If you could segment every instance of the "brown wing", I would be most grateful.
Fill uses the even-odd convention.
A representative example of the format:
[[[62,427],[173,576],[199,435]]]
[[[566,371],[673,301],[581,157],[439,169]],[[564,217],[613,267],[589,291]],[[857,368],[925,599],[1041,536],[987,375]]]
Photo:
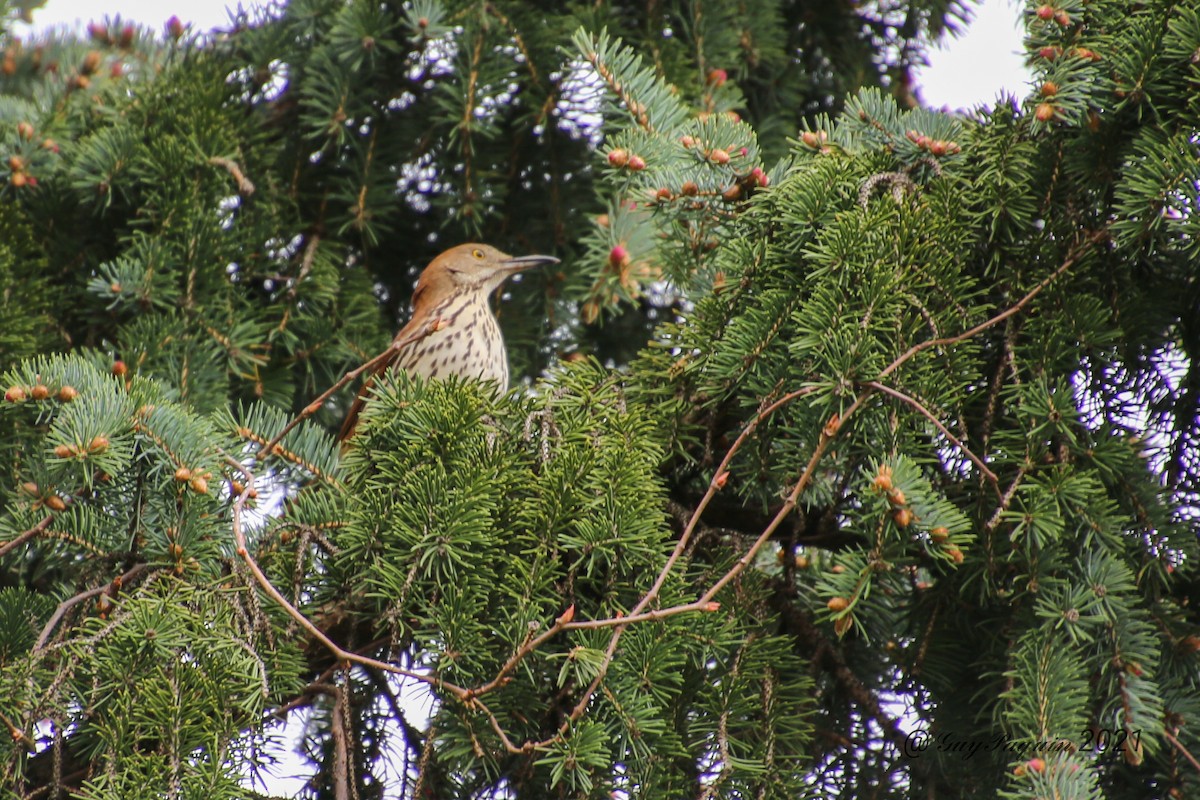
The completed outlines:
[[[420,276],[412,297],[413,314],[409,321],[397,334],[387,357],[376,367],[365,381],[349,410],[339,434],[339,441],[345,442],[353,435],[357,427],[359,415],[373,387],[374,379],[384,374],[395,362],[401,351],[396,344],[428,335],[428,322],[438,298],[453,290],[441,260],[445,253],[426,268]]]

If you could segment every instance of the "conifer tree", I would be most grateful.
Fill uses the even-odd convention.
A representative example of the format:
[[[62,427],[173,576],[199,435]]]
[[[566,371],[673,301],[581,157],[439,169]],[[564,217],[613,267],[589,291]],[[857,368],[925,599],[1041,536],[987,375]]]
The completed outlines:
[[[967,117],[920,109],[905,76],[926,45],[965,16],[960,5],[918,1],[864,7],[787,2],[379,3],[302,0],[206,41],[172,19],[161,35],[108,19],[87,35],[4,42],[0,133],[7,169],[0,234],[0,453],[0,721],[11,736],[0,757],[4,797],[263,797],[264,746],[277,721],[307,714],[302,753],[311,797],[825,797],[1186,798],[1200,792],[1200,621],[1196,617],[1197,367],[1200,13],[1185,3],[1060,0],[1025,7],[1033,90]],[[522,386],[505,395],[477,382],[382,378],[349,445],[332,438],[358,378],[403,314],[415,269],[442,246],[470,238],[564,256],[561,270],[520,282],[498,305]]]

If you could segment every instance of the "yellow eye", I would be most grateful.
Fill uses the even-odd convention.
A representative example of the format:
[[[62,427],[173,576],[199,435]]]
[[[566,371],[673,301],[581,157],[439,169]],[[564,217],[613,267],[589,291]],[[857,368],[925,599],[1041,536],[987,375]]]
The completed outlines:
[[[479,249],[474,249],[472,252],[472,256],[476,259],[482,260],[484,257],[483,251]]]

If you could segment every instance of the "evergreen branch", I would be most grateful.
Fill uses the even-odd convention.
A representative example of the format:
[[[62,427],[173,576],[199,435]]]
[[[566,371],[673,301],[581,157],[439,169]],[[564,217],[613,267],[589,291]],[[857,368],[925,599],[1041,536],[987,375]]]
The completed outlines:
[[[1016,328],[1012,325],[1005,325],[1004,348],[990,382],[988,396],[981,427],[982,431],[981,442],[986,451],[993,430],[995,415],[998,409],[1000,392],[1004,384],[1004,376],[1009,369],[1015,370],[1014,364],[1015,356],[1013,345],[1016,335]]]
[[[800,495],[810,484],[819,462],[847,419],[855,413],[865,402],[870,394],[859,395],[841,416],[836,414],[826,424],[822,431],[815,448],[800,477],[793,487],[784,503],[768,525],[747,551],[723,577],[719,580],[702,596],[700,600],[709,600],[750,565],[757,554],[796,506]]]
[[[593,68],[609,90],[621,102],[638,126],[647,133],[657,133],[656,128],[666,131],[678,125],[686,118],[688,111],[666,83],[656,73],[652,67],[643,66],[642,59],[619,39],[610,39],[607,31],[603,31],[595,39],[582,27],[572,38],[576,49]],[[637,100],[640,95],[645,102]]]
[[[543,83],[536,67],[534,59],[519,29],[494,3],[488,2],[485,6],[485,11],[495,17],[507,29],[518,49],[524,58],[524,63],[528,70],[531,80],[538,86],[542,87]]]
[[[372,126],[367,149],[363,164],[363,177],[353,209],[357,230],[366,231],[370,215],[367,211],[366,206],[371,165],[375,156],[375,150],[380,126]]]
[[[907,733],[901,729],[898,721],[887,714],[876,696],[851,669],[843,652],[829,642],[808,616],[793,603],[785,599],[784,591],[788,590],[784,586],[782,591],[775,591],[770,596],[770,606],[781,617],[790,633],[805,642],[808,651],[813,653],[812,661],[834,676],[849,698],[859,705],[867,715],[878,722],[883,733],[897,745],[902,745]],[[849,746],[849,741],[839,741],[839,746]]]
[[[657,596],[674,565],[685,551],[703,512],[728,479],[728,467],[733,457],[757,427],[768,417],[781,407],[801,397],[816,392],[817,386],[807,386],[783,396],[759,412],[746,426],[731,446],[717,468],[706,492],[697,505],[673,551],[643,601],[633,610],[633,614],[637,614]]]
[[[475,196],[472,186],[473,149],[471,124],[476,105],[476,96],[479,68],[484,34],[481,29],[477,34],[472,52],[471,61],[468,74],[467,88],[462,121],[459,126],[462,133],[461,150],[461,161],[464,173],[464,210],[471,209]]]
[[[716,611],[719,607],[711,597],[745,568],[741,562],[699,600],[670,608],[645,612],[646,608],[657,596],[676,562],[683,553],[704,509],[728,479],[727,467],[734,456],[758,425],[779,408],[796,399],[816,391],[818,387],[809,386],[785,395],[759,412],[746,426],[730,448],[710,482],[709,490],[699,503],[675,548],[652,585],[628,616],[576,623],[572,621],[573,606],[563,613],[547,631],[526,641],[509,659],[491,681],[473,690],[467,690],[464,700],[484,710],[506,750],[516,755],[547,747],[560,740],[583,714],[606,674],[623,633],[629,625],[694,611]],[[615,627],[596,675],[554,735],[536,743],[527,741],[519,747],[513,745],[495,715],[477,698],[505,684],[508,673],[537,647],[563,630]],[[789,500],[794,507],[795,499],[807,484],[818,460],[828,442],[828,437],[822,435],[822,442]],[[751,555],[757,551],[787,514],[780,512],[766,534],[751,551]],[[851,407],[852,411],[861,402],[861,398]]]
[[[237,555],[242,559],[259,585],[278,605],[316,640],[325,647],[340,661],[358,664],[392,673],[418,681],[434,688],[447,691],[469,706],[472,700],[470,691],[435,677],[405,669],[340,647],[285,598],[271,582],[249,551],[242,522],[245,503],[254,487],[255,477],[245,466],[233,458],[225,456],[226,463],[241,473],[246,480],[246,485],[234,501],[232,520],[232,525]]]
[[[999,496],[1000,492],[998,476],[976,455],[959,439],[951,433],[935,415],[921,403],[911,396],[885,385],[874,381],[866,381],[858,385],[868,387],[900,400],[908,404],[932,422],[960,451],[976,465],[987,478]]]
[[[745,570],[795,506],[799,496],[810,483],[819,462],[847,418],[863,405],[868,395],[863,395],[855,400],[842,416],[835,415],[823,429],[817,445],[804,470],[780,510],[749,549],[726,574],[704,593],[696,603],[703,603],[705,610],[716,610],[708,605],[719,591]],[[678,545],[651,589],[634,608],[630,616],[616,621],[615,628],[596,675],[555,735],[533,745],[534,749],[546,747],[560,740],[585,711],[599,685],[606,675],[621,637],[631,622],[639,620],[644,609],[655,598],[671,567],[683,549]],[[759,413],[752,422],[756,424],[779,407],[802,395],[815,391],[817,387],[805,387],[780,399]],[[707,500],[726,483],[727,473],[719,470],[712,480]],[[722,461],[722,466],[726,466],[733,452]],[[739,445],[747,431],[734,443]],[[699,506],[695,516],[703,509]]]
[[[44,535],[48,538],[56,539],[67,542],[96,556],[102,556],[106,555],[107,551],[85,540],[78,536],[65,531],[47,530]]]
[[[436,732],[436,725],[431,723],[428,730],[418,763],[412,796],[416,798],[426,796],[425,786],[426,776],[433,752],[433,744]]]
[[[301,467],[320,480],[340,487],[340,483],[334,476],[325,474],[320,468],[304,459],[298,454],[278,444],[272,444],[268,447],[269,441],[265,438],[244,427],[240,427],[238,432],[246,441],[260,445],[259,453],[266,452],[270,455],[277,457]]]
[[[1105,231],[1092,231],[1085,237],[1084,241],[1073,246],[1063,263],[1018,301],[1000,313],[964,332],[954,336],[938,338],[919,343],[911,347],[897,358],[880,373],[879,378],[886,377],[919,353],[931,348],[952,345],[967,340],[1017,314],[1027,307],[1031,301],[1076,263],[1081,256],[1084,244],[1093,244],[1103,240],[1107,235]]]
[[[1006,491],[1002,494],[1000,504],[994,512],[985,525],[985,531],[990,534],[994,531],[999,524],[1003,514],[1008,508],[1021,482],[1029,470],[1023,463],[1018,469],[1016,476]]]
[[[81,592],[61,602],[42,630],[33,648],[34,652],[41,650],[46,644],[54,629],[72,607],[80,603],[124,585],[142,573],[152,568],[151,564],[143,562],[136,565],[119,577],[98,587]]]
[[[255,185],[246,177],[237,163],[231,159],[215,156],[208,159],[210,165],[222,167],[234,178],[239,194],[244,197],[248,197],[254,193],[256,189]]]
[[[706,785],[698,800],[709,800],[717,796],[718,788],[729,778],[730,756],[728,724],[731,702],[727,698],[718,719],[716,729],[717,751],[717,760],[721,766],[717,777]],[[752,633],[746,638],[738,649],[727,679],[732,683],[736,681],[741,671],[743,659],[747,649],[756,639],[758,635]]]
[[[46,529],[54,519],[53,515],[47,515],[33,527],[23,532],[12,540],[0,545],[0,557],[5,556],[9,552],[35,537]]]

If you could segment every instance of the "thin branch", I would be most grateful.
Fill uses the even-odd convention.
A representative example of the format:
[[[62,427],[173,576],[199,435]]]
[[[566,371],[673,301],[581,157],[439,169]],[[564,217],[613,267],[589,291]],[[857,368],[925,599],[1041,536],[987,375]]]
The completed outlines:
[[[36,750],[36,742],[29,737],[19,728],[15,726],[3,712],[0,712],[0,720],[8,730],[12,741],[20,742],[31,752]]]
[[[295,300],[300,285],[310,272],[314,262],[316,253],[321,238],[318,234],[314,233],[309,236],[302,256],[300,268],[287,293],[288,300]]]
[[[1007,511],[1016,492],[1021,482],[1029,471],[1025,465],[1021,465],[1018,469],[1017,473],[1008,489],[1004,491],[1000,498],[1001,502],[985,525],[984,530],[990,534],[995,530],[999,523],[1004,512]]]
[[[875,381],[868,381],[860,384],[898,399],[910,405],[929,420],[970,460],[977,466],[1000,495],[999,480],[995,473],[959,439],[953,435],[937,417],[921,403],[914,398],[900,391]]]
[[[348,725],[345,723],[348,712],[348,686],[344,683],[337,686],[334,693],[334,703],[331,715],[331,732],[334,748],[334,754],[331,780],[333,787],[335,800],[350,800]],[[344,675],[347,681],[349,677]]]
[[[704,593],[696,603],[708,604],[717,593],[749,566],[757,554],[774,533],[795,506],[799,496],[810,483],[821,459],[847,419],[861,407],[869,395],[864,394],[855,400],[842,415],[827,423],[805,468],[780,510],[748,550],[726,574]],[[549,746],[563,737],[571,725],[580,718],[590,703],[592,696],[606,675],[621,637],[633,618],[639,618],[644,609],[653,600],[655,590],[666,579],[663,572],[653,588],[633,609],[630,616],[617,622],[596,675],[576,705],[554,735],[533,745],[533,749]],[[755,420],[763,419],[769,413],[806,390],[800,390],[777,401],[758,415]],[[723,470],[719,470],[710,487],[710,495],[725,484],[721,476]],[[726,466],[729,459],[728,453],[721,466]]]
[[[247,197],[253,194],[256,189],[255,185],[246,177],[237,163],[233,160],[222,157],[214,156],[209,159],[208,163],[212,165],[221,167],[228,171],[235,180],[239,194]]]
[[[25,531],[10,541],[0,545],[0,557],[4,556],[12,550],[20,546],[48,528],[53,519],[53,515],[48,515],[32,527]]]
[[[858,397],[837,420],[835,425],[827,424],[803,472],[780,509],[758,538],[728,572],[701,597],[701,601],[711,600],[716,594],[750,565],[757,554],[796,506],[799,496],[811,482],[819,462],[832,442],[846,422],[865,402],[870,395],[865,394]]]
[[[42,649],[46,644],[52,632],[68,611],[74,606],[111,590],[114,585],[122,586],[145,571],[151,569],[151,565],[147,563],[139,563],[115,580],[77,594],[61,603],[44,627],[33,648],[35,652]]]
[[[226,462],[246,478],[246,483],[242,491],[234,501],[232,525],[237,554],[244,562],[264,592],[315,639],[329,650],[340,661],[355,663],[406,677],[449,692],[462,701],[469,702],[472,694],[467,690],[434,677],[409,670],[341,648],[284,597],[264,573],[248,549],[242,522],[243,507],[250,493],[254,488],[255,477],[246,467],[236,460],[226,456]]]
[[[715,472],[707,491],[693,512],[673,551],[650,589],[628,616],[597,620],[574,622],[568,618],[568,612],[559,617],[551,627],[541,634],[526,641],[507,661],[492,680],[470,692],[474,698],[484,695],[503,685],[508,674],[526,657],[542,644],[564,630],[589,629],[624,626],[637,622],[657,620],[682,613],[715,610],[707,599],[666,609],[642,612],[656,598],[675,564],[685,551],[705,509],[727,479],[727,469],[734,456],[757,427],[768,417],[781,407],[801,397],[816,391],[818,387],[810,386],[787,394],[761,410],[745,427],[731,446]]]
[[[1175,736],[1168,731],[1165,730],[1162,732],[1165,739],[1174,746],[1193,767],[1198,772],[1200,772],[1200,762]]]
[[[746,426],[733,443],[717,468],[706,492],[697,505],[673,551],[664,565],[647,595],[638,604],[631,613],[631,617],[640,614],[645,607],[656,598],[676,562],[685,551],[702,515],[709,504],[728,479],[728,469],[733,457],[757,427],[778,409],[799,398],[817,391],[818,386],[809,386],[786,394],[759,412]]]
[[[1078,243],[1071,250],[1064,262],[1016,303],[1002,312],[966,331],[957,335],[929,340],[914,345],[890,364],[879,374],[879,378],[885,378],[917,354],[931,348],[956,344],[972,337],[985,330],[998,324],[1020,312],[1040,293],[1076,263],[1082,252],[1082,243]],[[1103,239],[1106,233],[1099,231],[1092,231],[1085,238],[1086,243],[1093,244]]]
[[[434,318],[423,328],[403,338],[395,340],[384,350],[358,367],[348,372],[324,392],[307,405],[300,413],[292,419],[273,437],[262,445],[259,452],[270,455],[286,435],[304,420],[316,413],[330,397],[363,374],[385,362],[401,349],[430,335],[440,329],[443,324],[441,318]]]

